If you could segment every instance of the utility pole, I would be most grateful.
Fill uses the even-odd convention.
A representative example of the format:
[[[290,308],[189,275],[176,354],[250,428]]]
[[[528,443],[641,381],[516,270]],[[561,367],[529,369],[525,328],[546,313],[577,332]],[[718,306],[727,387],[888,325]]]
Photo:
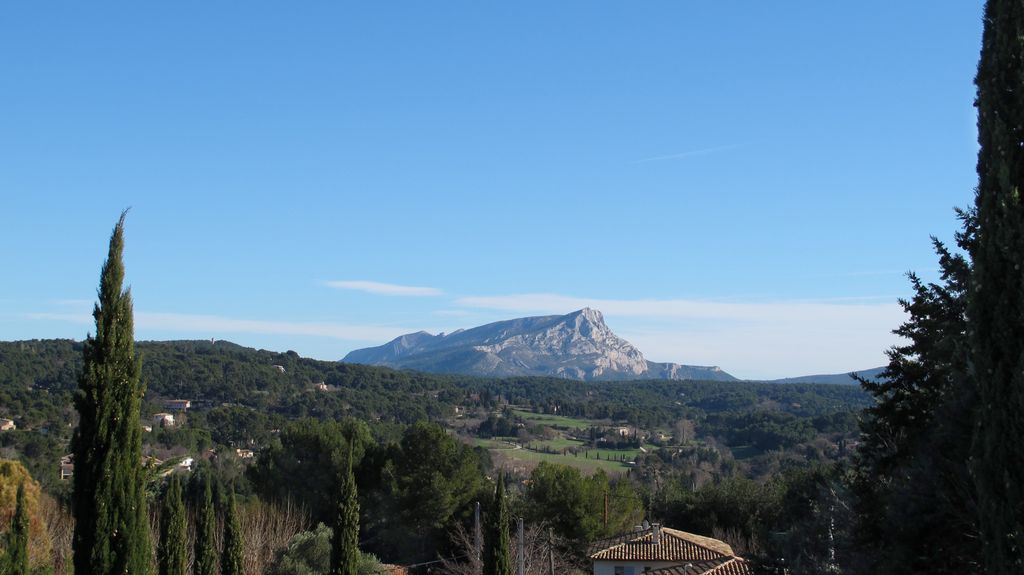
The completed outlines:
[[[603,522],[605,530],[607,531],[609,519],[609,500],[610,496],[608,490],[604,494],[604,503]]]
[[[473,563],[475,572],[479,575],[482,571],[482,537],[481,514],[481,505],[478,500],[475,505],[474,518],[474,559]]]
[[[525,545],[524,522],[523,517],[518,517],[518,533],[517,556],[517,575],[525,575]]]
[[[548,544],[549,566],[549,575],[554,575],[554,559],[553,536],[553,529],[549,526],[548,533]]]

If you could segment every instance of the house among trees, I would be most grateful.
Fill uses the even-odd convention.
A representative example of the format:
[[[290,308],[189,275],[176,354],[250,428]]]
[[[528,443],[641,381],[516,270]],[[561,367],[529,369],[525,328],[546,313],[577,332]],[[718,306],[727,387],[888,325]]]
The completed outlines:
[[[173,427],[175,424],[175,418],[173,414],[167,413],[157,413],[153,415],[152,423],[156,427]]]
[[[171,400],[165,400],[162,405],[169,411],[186,411],[191,408],[191,404],[190,400],[184,399],[175,399]]]
[[[593,563],[593,575],[751,575],[754,571],[744,559],[738,558],[728,544],[719,540],[652,524],[649,529],[641,529],[611,538],[598,541],[591,545],[589,556]]]
[[[67,480],[73,477],[74,471],[73,455],[69,454],[62,457],[60,461],[60,480]]]
[[[0,418],[0,431],[11,431],[17,429],[14,421],[10,419]]]

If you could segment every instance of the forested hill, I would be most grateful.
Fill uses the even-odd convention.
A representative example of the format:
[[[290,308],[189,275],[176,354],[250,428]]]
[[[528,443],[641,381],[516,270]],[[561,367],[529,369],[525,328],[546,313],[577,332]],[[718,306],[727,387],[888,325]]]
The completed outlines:
[[[745,382],[682,382],[678,381],[584,382],[544,377],[492,378],[431,374],[303,358],[291,351],[283,353],[247,348],[225,341],[168,341],[164,342],[139,342],[136,347],[142,358],[142,374],[151,410],[162,399],[190,399],[198,407],[239,405],[290,418],[308,416],[331,419],[349,415],[362,419],[409,423],[423,419],[441,419],[449,416],[456,405],[492,403],[499,396],[511,403],[541,409],[557,406],[561,414],[622,420],[648,425],[670,421],[686,408],[709,412],[747,410],[765,406],[806,417],[862,408],[869,404],[868,396],[855,386],[757,384]],[[68,411],[82,361],[82,343],[69,340],[35,340],[0,343],[0,417],[10,417],[29,427],[54,419],[57,411]]]

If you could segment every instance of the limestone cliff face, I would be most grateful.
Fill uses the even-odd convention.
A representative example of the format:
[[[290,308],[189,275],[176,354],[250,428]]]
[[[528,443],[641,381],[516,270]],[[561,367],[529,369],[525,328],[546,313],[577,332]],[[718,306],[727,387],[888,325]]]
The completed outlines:
[[[719,369],[647,362],[639,350],[610,331],[599,311],[587,308],[562,316],[546,316],[522,318],[494,323],[449,334],[432,335],[425,332],[404,335],[382,346],[352,351],[342,361],[412,369],[431,372],[494,376],[536,375],[586,380],[675,379],[735,379]]]

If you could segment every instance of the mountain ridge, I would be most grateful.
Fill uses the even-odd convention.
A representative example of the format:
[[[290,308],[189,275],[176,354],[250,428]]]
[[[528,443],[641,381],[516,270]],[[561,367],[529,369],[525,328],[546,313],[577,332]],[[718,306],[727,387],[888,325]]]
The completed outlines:
[[[878,380],[880,374],[887,368],[884,366],[844,373],[826,374],[821,374],[783,378],[771,380],[750,380],[755,382],[788,384],[795,383],[817,383],[847,385],[857,385],[860,383],[851,376],[856,375],[869,380]]]
[[[738,381],[717,366],[697,366],[647,361],[638,349],[612,332],[605,323],[600,311],[588,307],[564,315],[532,316],[495,322],[446,334],[433,335],[423,331],[402,335],[380,346],[355,350],[347,354],[341,361],[431,372],[491,376],[551,376],[588,381],[610,380],[658,379]]]

